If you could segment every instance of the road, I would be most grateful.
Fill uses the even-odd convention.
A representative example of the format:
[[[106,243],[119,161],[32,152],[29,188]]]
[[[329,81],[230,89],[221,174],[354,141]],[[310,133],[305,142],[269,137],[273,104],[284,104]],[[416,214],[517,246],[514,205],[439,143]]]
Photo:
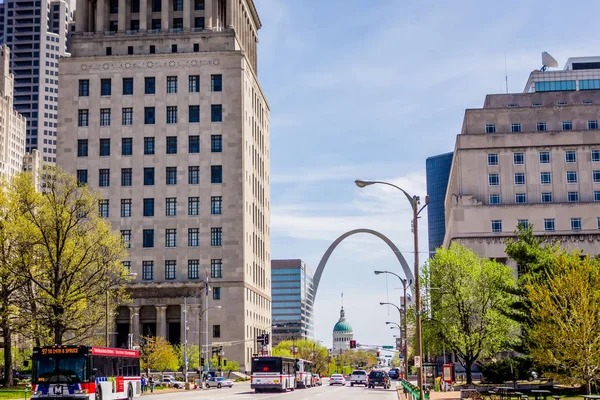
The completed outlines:
[[[363,399],[374,400],[397,400],[397,395],[395,389],[385,390],[380,388],[374,389],[369,389],[362,387],[338,386],[330,387],[326,380],[323,386],[306,389],[298,389],[292,392],[282,393],[264,393],[256,394],[251,390],[248,382],[239,383],[235,383],[233,388],[228,388],[204,390],[171,392],[162,394],[144,395],[144,400],[231,400],[235,399],[240,400],[252,400],[256,399],[261,400],[265,399],[274,400],[307,400],[311,399],[322,400],[336,399],[353,400],[359,400]],[[395,387],[396,381],[393,381],[392,387]]]

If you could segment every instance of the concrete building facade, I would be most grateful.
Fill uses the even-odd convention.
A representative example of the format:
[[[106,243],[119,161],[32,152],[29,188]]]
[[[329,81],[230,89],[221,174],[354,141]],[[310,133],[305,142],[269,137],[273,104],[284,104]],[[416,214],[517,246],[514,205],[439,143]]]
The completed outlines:
[[[274,347],[283,340],[302,339],[312,339],[314,335],[314,312],[313,307],[314,301],[313,274],[309,267],[300,259],[293,259],[289,260],[271,260],[272,319],[273,323],[272,332],[272,343]]]
[[[223,343],[226,358],[239,361],[241,370],[250,370],[251,357],[257,350],[256,336],[271,330],[269,107],[259,83],[256,66],[257,31],[262,26],[252,0],[167,0],[157,1],[117,0],[78,0],[76,26],[71,38],[71,57],[60,61],[59,140],[58,163],[104,197],[99,206],[100,212],[120,231],[130,254],[123,264],[137,275],[130,289],[134,303],[120,307],[113,345],[125,344],[130,329],[136,342],[140,335],[160,335],[177,344],[184,337],[184,297],[189,295],[187,312],[188,344]],[[206,274],[210,281],[211,295],[202,295]]]
[[[0,46],[0,177],[9,181],[15,175],[23,171],[23,166],[25,151],[25,137],[26,119],[13,108],[13,94],[14,76],[9,71],[10,51],[6,45]]]
[[[429,258],[433,256],[436,249],[442,246],[445,233],[445,215],[444,211],[446,192],[452,163],[453,153],[452,152],[429,157],[426,161],[426,176],[427,194],[429,197],[429,202],[427,210],[428,216],[427,220],[428,226]]]
[[[39,149],[42,161],[51,164],[56,163],[56,150],[58,114],[58,70],[59,58],[70,55],[67,51],[67,42],[69,27],[72,22],[74,10],[70,0],[6,0],[0,6],[0,37],[12,51],[11,71],[14,75],[14,108],[27,119],[26,136],[26,151],[30,153],[35,149]]]
[[[577,59],[570,59],[563,71],[533,71],[523,93],[487,95],[483,108],[466,110],[461,133],[457,138],[446,199],[446,224],[445,247],[454,241],[465,245],[481,255],[510,263],[504,251],[506,238],[512,236],[518,224],[532,225],[536,234],[550,236],[561,241],[564,248],[579,249],[592,255],[600,253],[600,130],[598,124],[600,103],[600,65],[590,65],[592,69],[576,70]]]

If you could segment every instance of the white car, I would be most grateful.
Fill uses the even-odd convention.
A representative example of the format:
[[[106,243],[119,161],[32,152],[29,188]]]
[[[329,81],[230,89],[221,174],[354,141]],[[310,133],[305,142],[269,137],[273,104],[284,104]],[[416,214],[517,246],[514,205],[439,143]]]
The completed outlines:
[[[223,377],[212,377],[206,382],[206,386],[207,388],[216,387],[218,388],[227,387],[231,388],[233,386],[233,382]]]
[[[338,384],[344,386],[345,384],[345,379],[343,375],[341,374],[333,374],[330,379],[329,384],[330,386]]]
[[[177,389],[185,387],[183,382],[176,381],[174,378],[170,377],[164,377],[161,383],[161,385],[168,387],[176,388]]]
[[[350,376],[350,380],[351,386],[354,386],[355,384],[359,385],[363,385],[367,388],[368,381],[367,376],[367,372],[364,370],[354,370]]]

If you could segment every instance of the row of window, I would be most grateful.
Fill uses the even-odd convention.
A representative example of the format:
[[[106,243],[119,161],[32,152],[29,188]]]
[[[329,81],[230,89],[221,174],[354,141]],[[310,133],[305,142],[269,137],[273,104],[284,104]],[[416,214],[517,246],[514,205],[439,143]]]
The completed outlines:
[[[102,137],[99,141],[99,156],[111,156],[111,139]],[[188,153],[193,154],[200,152],[200,136],[196,135],[188,136]],[[133,138],[121,138],[121,155],[126,156],[132,155],[133,151]],[[166,137],[166,154],[177,154],[178,150],[178,138],[175,136]],[[88,139],[79,139],[77,145],[77,157],[87,157],[89,153],[89,143]],[[156,148],[154,137],[144,137],[144,155],[154,155]],[[211,152],[216,153],[222,152],[223,147],[222,142],[222,135],[211,135]]]
[[[565,163],[577,163],[577,152],[574,150],[566,150],[565,153]],[[551,160],[551,153],[548,151],[539,151],[539,164],[550,164]],[[524,165],[524,152],[514,152],[513,155],[513,165]],[[488,153],[488,166],[495,166],[499,165],[499,157],[497,153]],[[600,162],[600,150],[591,150],[591,162]]]
[[[200,262],[196,259],[190,259],[188,262],[188,279],[200,279]],[[142,261],[142,280],[154,280],[154,261]],[[215,279],[219,279],[223,277],[222,272],[222,259],[211,259],[211,278]],[[167,260],[165,263],[165,279],[176,279],[176,267],[177,265],[175,260]],[[131,270],[131,261],[124,261],[123,264],[128,270]]]
[[[178,106],[166,106],[166,124],[174,124],[178,123]],[[190,105],[188,108],[188,123],[200,123],[200,105]],[[156,122],[156,112],[155,107],[144,107],[144,124],[153,126]],[[111,126],[111,108],[102,108],[100,111],[100,118],[99,122],[100,126]],[[89,109],[78,109],[78,127],[89,127]],[[133,108],[129,107],[122,109],[122,126],[128,126],[133,125]],[[211,122],[222,122],[222,116],[223,112],[222,105],[211,105]]]
[[[589,130],[595,130],[599,129],[599,125],[598,120],[588,120],[587,126]],[[522,123],[511,123],[511,133],[518,133],[522,132]],[[569,131],[573,130],[573,126],[572,121],[562,121],[562,131]],[[535,130],[539,132],[547,131],[547,122],[537,122]],[[497,133],[496,126],[495,124],[485,124],[485,132],[493,134],[493,133]]]
[[[153,217],[155,214],[155,198],[143,198],[143,217]],[[175,197],[165,198],[165,216],[177,216],[177,198]],[[200,215],[200,197],[188,197],[188,215]],[[222,215],[222,196],[211,196],[211,215]],[[120,216],[123,218],[132,217],[132,199],[121,199],[121,211]],[[100,216],[107,218],[109,218],[109,199],[99,200],[99,208]]]
[[[143,186],[151,186],[155,184],[155,167],[145,167],[143,175]],[[110,169],[99,169],[98,187],[110,187]],[[168,185],[177,185],[177,167],[166,167],[165,183]],[[216,184],[222,184],[222,165],[213,165],[211,168],[211,183]],[[121,168],[121,186],[132,186],[132,168]],[[188,169],[188,184],[199,184],[199,166],[190,166]],[[77,170],[77,180],[80,185],[88,184],[88,169]]]
[[[200,93],[200,75],[190,75],[188,78],[188,93]],[[144,94],[149,95],[156,94],[156,77],[144,77]],[[166,85],[166,93],[170,94],[174,94],[178,93],[178,76],[167,76]],[[112,79],[106,78],[100,80],[100,96],[111,96],[112,92]],[[134,95],[134,78],[122,78],[122,95]],[[221,92],[223,87],[222,82],[222,75],[217,74],[211,75],[211,92]],[[90,97],[90,79],[81,79],[79,82],[79,97]]]
[[[581,218],[577,217],[575,218],[570,218],[570,225],[571,231],[582,231],[582,222]],[[544,220],[544,231],[550,232],[555,231],[555,218],[549,218]],[[502,220],[491,220],[491,226],[492,232],[496,233],[503,232],[502,224]],[[518,220],[518,224],[522,225],[524,228],[528,228],[528,220],[524,219],[525,220]],[[600,216],[597,219],[597,229],[600,230]]]
[[[515,204],[527,204],[527,193],[516,193],[515,196]],[[553,203],[553,196],[552,192],[541,192],[541,203]],[[500,194],[489,194],[489,205],[501,205],[501,198]],[[569,191],[567,194],[567,202],[579,202],[579,192],[575,191]],[[600,191],[594,191],[594,202],[600,202]]]
[[[566,182],[569,184],[574,184],[578,183],[578,175],[577,171],[566,171]],[[526,183],[525,173],[520,172],[518,173],[514,173],[514,185],[525,185]],[[552,184],[552,177],[551,172],[540,172],[540,184]],[[499,174],[493,173],[488,175],[488,182],[489,186],[500,186],[500,181]],[[592,172],[593,183],[600,183],[600,170],[596,170]]]
[[[535,82],[535,92],[556,91],[576,91],[576,80],[561,80],[559,81],[551,81]],[[587,79],[583,80],[579,80],[579,90],[593,90],[600,89],[600,79]]]
[[[155,247],[155,229],[144,229],[142,236],[142,248],[151,248]],[[165,247],[177,247],[177,229],[165,229]],[[222,228],[213,228],[211,230],[211,247],[218,247],[222,246]],[[199,228],[188,228],[188,246],[193,247],[199,246]],[[131,230],[121,230],[121,237],[125,247],[130,248],[132,247],[132,237]]]
[[[162,0],[151,0],[151,12],[162,12]],[[130,5],[130,13],[140,13],[140,0],[131,0]],[[118,0],[110,0],[109,5],[109,14],[118,14]],[[194,11],[200,11],[205,9],[205,0],[194,0]],[[175,0],[171,3],[173,4],[172,11],[183,11],[183,0]]]

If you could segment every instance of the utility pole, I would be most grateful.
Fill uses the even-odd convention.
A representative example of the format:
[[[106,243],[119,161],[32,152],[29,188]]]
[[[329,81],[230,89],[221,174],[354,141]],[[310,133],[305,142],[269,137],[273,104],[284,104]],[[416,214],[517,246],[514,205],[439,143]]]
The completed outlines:
[[[418,365],[417,369],[418,377],[419,399],[424,400],[423,375],[423,371],[422,366],[423,362],[422,358],[422,334],[421,311],[420,279],[419,274],[419,254],[418,231],[418,220],[420,211],[428,204],[428,199],[427,197],[425,206],[419,210],[419,200],[418,196],[412,196],[413,220],[414,252],[414,268],[415,290],[415,304],[416,308],[415,312],[416,316],[416,355],[418,358]]]
[[[405,379],[409,380],[408,379],[408,359],[407,340],[408,336],[407,325],[407,285],[411,286],[412,282],[405,279],[401,280],[403,284],[404,314],[404,327],[405,343],[403,343],[404,358],[405,372]]]
[[[184,379],[186,385],[188,381],[188,365],[187,344],[187,297],[184,297],[184,308],[183,312],[184,316],[184,339],[183,337],[184,345]]]
[[[107,287],[106,292],[106,317],[105,338],[105,345],[106,347],[110,347],[109,331],[109,290]]]

